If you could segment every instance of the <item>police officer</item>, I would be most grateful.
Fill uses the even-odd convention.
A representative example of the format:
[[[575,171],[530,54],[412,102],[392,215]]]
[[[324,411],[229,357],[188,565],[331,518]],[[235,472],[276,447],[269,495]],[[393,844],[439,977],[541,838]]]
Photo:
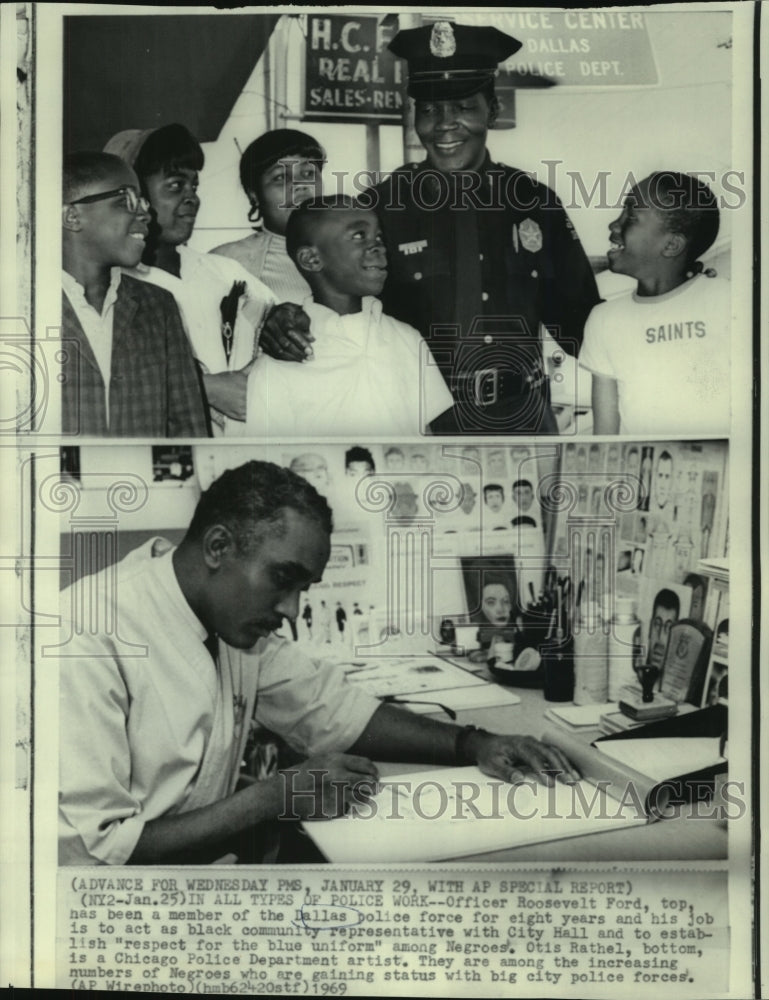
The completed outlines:
[[[454,396],[455,406],[432,426],[438,433],[554,433],[558,430],[551,410],[541,348],[542,327],[546,327],[566,353],[577,356],[585,321],[599,297],[592,270],[573,226],[555,193],[522,171],[491,161],[486,146],[488,130],[493,126],[500,106],[493,87],[498,64],[520,50],[521,42],[494,28],[440,22],[398,32],[388,48],[408,61],[408,94],[415,99],[415,128],[428,156],[423,162],[406,165],[360,197],[360,203],[377,209],[387,242],[389,273],[382,297],[385,312],[418,328],[430,344],[431,352]],[[262,334],[262,346],[277,358],[298,360],[311,353],[305,338],[286,332],[278,339]]]
[[[390,272],[383,294],[384,311],[420,329],[455,398],[455,408],[437,429],[441,432],[515,433],[558,432],[549,403],[549,388],[542,361],[541,326],[546,326],[567,354],[577,355],[586,317],[599,298],[592,270],[574,229],[555,193],[520,170],[492,162],[486,147],[487,130],[493,126],[500,106],[493,87],[498,64],[519,50],[521,42],[496,29],[439,22],[398,32],[388,48],[408,62],[408,94],[415,99],[415,129],[428,154],[425,162],[406,164],[368,194],[378,210],[387,242]]]

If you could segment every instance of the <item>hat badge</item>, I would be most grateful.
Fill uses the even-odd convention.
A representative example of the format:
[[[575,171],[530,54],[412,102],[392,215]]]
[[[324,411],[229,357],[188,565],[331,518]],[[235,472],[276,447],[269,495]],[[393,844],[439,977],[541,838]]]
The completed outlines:
[[[454,36],[452,24],[446,21],[436,21],[433,25],[430,38],[430,51],[431,55],[437,58],[448,58],[454,55],[456,51],[456,41]]]

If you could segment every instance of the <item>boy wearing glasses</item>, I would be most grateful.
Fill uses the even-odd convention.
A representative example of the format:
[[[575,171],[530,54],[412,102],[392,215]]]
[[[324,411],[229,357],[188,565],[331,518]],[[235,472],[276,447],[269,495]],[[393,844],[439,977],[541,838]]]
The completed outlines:
[[[63,341],[62,430],[65,434],[159,438],[209,436],[206,408],[197,369],[174,299],[168,292],[121,274],[121,267],[135,267],[143,253],[150,218],[146,201],[140,197],[136,174],[117,156],[80,151],[64,158],[62,230],[63,278],[62,337]]]

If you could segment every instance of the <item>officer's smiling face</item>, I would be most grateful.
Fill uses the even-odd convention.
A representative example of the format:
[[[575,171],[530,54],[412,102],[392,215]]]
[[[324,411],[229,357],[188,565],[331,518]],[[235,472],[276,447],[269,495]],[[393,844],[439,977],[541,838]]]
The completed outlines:
[[[486,155],[486,138],[492,117],[490,104],[484,94],[478,93],[465,98],[436,101],[417,101],[415,111],[415,127],[420,140],[427,151],[427,159],[430,165],[443,172],[479,169]]]

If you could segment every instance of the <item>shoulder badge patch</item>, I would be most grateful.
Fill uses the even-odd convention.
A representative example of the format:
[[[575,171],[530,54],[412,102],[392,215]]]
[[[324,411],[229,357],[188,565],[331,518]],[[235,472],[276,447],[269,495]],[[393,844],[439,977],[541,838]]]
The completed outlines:
[[[529,252],[537,252],[542,249],[543,243],[543,238],[541,229],[537,222],[529,218],[521,222],[518,228],[518,233],[522,247]]]

